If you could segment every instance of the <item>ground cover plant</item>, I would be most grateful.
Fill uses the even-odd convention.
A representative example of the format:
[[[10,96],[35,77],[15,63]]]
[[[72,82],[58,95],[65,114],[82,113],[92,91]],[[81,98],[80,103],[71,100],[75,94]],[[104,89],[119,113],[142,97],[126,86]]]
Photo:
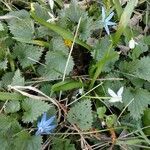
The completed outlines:
[[[83,0],[81,1],[73,0],[0,0],[0,87],[0,150],[103,150],[138,150],[150,149],[150,53],[149,49],[150,43],[150,14],[150,2],[147,0]]]

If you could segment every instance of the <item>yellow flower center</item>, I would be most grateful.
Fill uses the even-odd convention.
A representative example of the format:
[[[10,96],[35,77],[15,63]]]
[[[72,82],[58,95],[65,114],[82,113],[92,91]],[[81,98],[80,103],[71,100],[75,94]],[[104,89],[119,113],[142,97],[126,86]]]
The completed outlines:
[[[72,41],[67,39],[65,39],[64,42],[64,44],[70,48],[72,45]]]

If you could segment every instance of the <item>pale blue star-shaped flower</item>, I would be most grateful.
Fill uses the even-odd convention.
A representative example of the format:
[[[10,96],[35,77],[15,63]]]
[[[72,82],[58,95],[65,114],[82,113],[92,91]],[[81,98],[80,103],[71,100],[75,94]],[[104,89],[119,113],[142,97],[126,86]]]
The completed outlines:
[[[44,113],[41,119],[41,121],[39,121],[37,125],[38,129],[36,133],[36,135],[49,134],[52,132],[52,131],[56,126],[53,122],[55,118],[55,116],[50,117],[47,121],[47,115],[48,114]]]
[[[112,26],[116,25],[116,23],[109,20],[113,19],[112,18],[114,14],[114,12],[111,12],[106,18],[106,14],[105,9],[106,8],[102,7],[102,21],[101,19],[102,24],[106,31],[108,35],[110,34],[109,27],[107,26]]]

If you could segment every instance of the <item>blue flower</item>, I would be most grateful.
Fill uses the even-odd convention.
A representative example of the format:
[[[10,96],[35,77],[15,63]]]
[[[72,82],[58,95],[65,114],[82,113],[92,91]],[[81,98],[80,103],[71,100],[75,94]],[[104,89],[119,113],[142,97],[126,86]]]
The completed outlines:
[[[39,121],[37,125],[38,129],[36,133],[36,135],[48,134],[52,133],[50,132],[57,126],[54,124],[52,124],[55,118],[55,116],[50,117],[47,121],[46,117],[47,119],[46,113],[44,113],[41,119],[41,121]]]
[[[106,8],[102,7],[102,21],[101,21],[103,25],[103,26],[105,29],[108,35],[110,34],[109,27],[107,26],[112,26],[117,24],[115,23],[110,21],[112,18],[114,14],[114,12],[110,13],[109,16],[106,17],[106,14],[105,9]]]

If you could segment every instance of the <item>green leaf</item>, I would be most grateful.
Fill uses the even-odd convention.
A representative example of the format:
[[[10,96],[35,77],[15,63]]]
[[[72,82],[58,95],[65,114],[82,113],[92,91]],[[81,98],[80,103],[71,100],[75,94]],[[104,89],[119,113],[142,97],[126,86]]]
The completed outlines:
[[[11,150],[9,149],[10,145],[9,146],[10,142],[11,141],[6,140],[8,139],[6,138],[1,135],[0,136],[0,140],[1,150]]]
[[[21,11],[17,11],[9,13],[8,15],[12,15],[15,17],[13,18],[9,21],[8,20],[9,28],[11,32],[14,36],[14,37],[20,39],[18,38],[23,38],[29,40],[31,40],[33,38],[34,34],[34,23],[30,17],[29,18],[29,14],[28,12],[24,10],[19,10]]]
[[[37,64],[35,63],[39,60],[42,53],[43,48],[40,47],[27,44],[24,44],[20,43],[16,45],[15,46],[13,52],[14,56],[17,57],[22,67],[25,68],[34,64]]]
[[[106,111],[106,107],[105,106],[97,108],[97,113],[99,118],[102,119],[104,118]]]
[[[42,137],[40,136],[31,136],[27,131],[23,131],[18,134],[17,135],[17,136],[14,141],[15,149],[13,150],[19,150],[21,147],[21,150],[41,150]]]
[[[80,17],[84,15],[85,12],[81,9],[80,8],[78,4],[77,0],[72,0],[70,4],[69,8],[68,8],[62,11],[65,12],[65,16],[70,20],[75,23],[78,23]]]
[[[123,11],[122,6],[121,8],[121,4],[119,0],[113,0],[113,3],[115,7],[119,20],[121,16],[121,15]]]
[[[79,81],[71,80],[67,80],[65,81],[64,81],[57,83],[52,86],[52,91],[55,91],[53,92],[58,91],[64,91],[71,90],[77,88],[81,88],[83,85],[84,84]]]
[[[67,29],[61,28],[62,27],[56,25],[56,24],[49,23],[47,22],[42,18],[38,17],[38,14],[35,13],[35,9],[36,3],[32,3],[31,6],[31,15],[34,19],[34,20],[38,22],[42,25],[50,29],[51,30],[52,30],[61,36],[65,39],[69,39],[69,40],[73,41],[74,37],[74,36],[71,32],[66,30]],[[89,50],[91,49],[91,47],[82,41],[80,39],[76,38],[75,42],[80,45],[84,47]]]
[[[81,100],[81,102],[79,102],[69,110],[67,117],[68,121],[72,124],[76,124],[81,130],[89,130],[92,126],[93,118],[92,114],[91,101],[89,100]]]
[[[143,53],[147,51],[148,51],[148,47],[143,41],[139,41],[138,44],[137,46],[136,44],[136,46],[132,51],[131,57],[133,60],[138,59],[139,56]]]
[[[0,133],[3,133],[7,131],[11,126],[12,121],[11,117],[0,114]]]
[[[40,100],[28,99],[29,98],[25,99],[22,103],[22,107],[24,111],[22,118],[23,122],[32,122],[36,120],[37,120],[37,118],[43,114],[43,113],[48,111],[50,109],[51,105],[46,103],[46,102]]]
[[[14,86],[24,86],[25,81],[23,77],[22,78],[21,73],[19,69],[15,72],[13,79],[12,78],[12,82],[11,85]]]
[[[0,47],[1,51],[0,49],[0,69],[6,70],[7,68],[8,59],[7,58],[7,50],[5,46],[7,45],[5,45],[6,43],[6,41],[4,41],[5,44],[3,46],[3,42],[1,42],[0,43],[1,46]]]
[[[23,100],[24,98],[25,97],[20,94],[16,93],[4,92],[0,92],[0,101],[14,100]]]
[[[109,128],[114,126],[117,120],[117,116],[113,114],[114,115],[110,115],[106,116],[106,123]]]
[[[63,76],[64,71],[66,64],[68,56],[63,52],[61,51],[48,51],[48,53],[46,55],[46,66],[45,71],[43,75],[44,78],[52,80],[53,79],[58,79],[58,78]],[[73,64],[74,65],[72,57],[71,58],[69,61],[69,64],[67,68],[66,75],[68,75],[73,68]]]
[[[4,74],[2,78],[2,85],[4,88],[8,88],[9,87],[6,87],[12,83],[12,79],[14,76],[14,72],[8,72]]]
[[[71,144],[71,140],[69,139],[54,139],[53,142],[52,146],[52,150],[76,150],[74,144]]]
[[[130,62],[122,62],[120,65],[120,70],[125,73],[127,73],[133,75],[134,75],[134,77],[140,78],[145,80],[150,81],[150,57],[144,57],[139,60],[135,60]]]
[[[4,28],[2,22],[0,20],[0,31],[4,31]]]
[[[1,145],[0,149],[3,150],[14,150],[14,135],[20,132],[22,129],[18,122],[13,118],[8,116],[2,115],[0,115],[0,145]],[[2,126],[2,130],[1,128]]]
[[[61,19],[66,19],[66,21],[70,20],[71,21],[75,24],[77,24],[80,18],[81,17],[82,17],[79,30],[79,38],[83,40],[83,41],[87,40],[90,36],[92,32],[93,29],[94,31],[93,24],[94,24],[92,18],[88,17],[88,13],[82,9],[80,7],[78,4],[79,3],[75,0],[74,0],[72,1],[71,2],[69,8],[65,8],[61,11],[60,15],[63,14],[63,18]]]
[[[4,60],[0,62],[0,69],[2,69],[6,70],[7,68],[8,59],[7,61],[6,57]]]
[[[116,34],[115,32],[114,40],[114,44],[117,44],[120,38],[120,37],[125,30],[128,24],[133,11],[138,2],[138,0],[132,0],[128,2],[122,14],[120,19],[118,28]],[[120,16],[120,13],[119,14]]]
[[[90,89],[92,88],[96,80],[103,70],[104,71],[108,71],[112,70],[110,68],[114,66],[112,64],[116,62],[118,60],[119,54],[118,56],[117,52],[114,51],[112,44],[112,41],[111,43],[107,37],[101,40],[104,42],[104,41],[108,44],[107,47],[104,43],[102,44],[103,43],[98,44],[98,46],[97,51],[96,49],[94,56],[95,54],[95,58],[97,58],[98,62],[91,68],[90,72],[90,76],[92,76],[92,80],[90,85]],[[102,45],[103,45],[102,53],[103,54],[99,53],[98,48],[99,48],[100,50],[101,48],[101,46],[100,45]]]
[[[41,7],[43,6],[37,3],[34,3],[34,10],[35,12],[33,13],[38,14],[38,17],[45,19],[43,20],[48,20],[50,17],[48,13],[48,11],[51,11],[45,7]]]
[[[4,109],[6,113],[12,113],[16,112],[20,110],[20,102],[16,100],[17,101],[10,101],[5,105],[5,109]]]
[[[143,38],[144,42],[146,45],[150,45],[150,35],[148,36],[144,36]]]
[[[21,127],[14,117],[7,116],[2,114],[0,114],[0,135],[4,134],[4,135],[8,134],[6,132],[10,133],[9,134],[9,135],[20,131],[21,129]]]
[[[141,114],[142,115],[144,110],[147,108],[150,103],[150,92],[147,91],[147,90],[139,88],[138,89],[128,88],[126,89],[125,90],[123,94],[123,103],[126,105],[124,106],[128,105],[129,102],[133,99],[134,99],[130,105],[128,107],[129,112],[130,110],[130,114],[133,118],[133,119],[137,120],[141,118]]]
[[[86,17],[82,19],[81,22],[79,30],[80,36],[79,34],[79,38],[83,40],[84,41],[85,41],[91,36],[92,32],[93,28],[94,30],[93,23],[94,25],[92,18]]]
[[[51,92],[52,85],[47,83],[48,84],[43,83],[41,86],[40,91],[49,96],[50,96]]]
[[[114,66],[114,63],[118,60],[119,56],[119,55],[116,51],[115,52],[113,48],[110,48],[110,50],[109,47],[111,47],[110,46],[112,42],[106,35],[105,37],[100,40],[96,45],[94,48],[94,54],[93,54],[96,60],[98,61],[102,60],[105,56],[106,55],[107,55],[108,52],[108,48],[109,49],[109,54],[108,55],[112,55],[111,56],[112,59],[107,60],[105,65],[102,70],[104,72],[108,72],[112,70]]]
[[[69,49],[65,44],[63,38],[59,36],[54,36],[56,37],[53,37],[51,41],[52,43],[52,47],[53,51],[60,51],[67,55],[68,55]]]

